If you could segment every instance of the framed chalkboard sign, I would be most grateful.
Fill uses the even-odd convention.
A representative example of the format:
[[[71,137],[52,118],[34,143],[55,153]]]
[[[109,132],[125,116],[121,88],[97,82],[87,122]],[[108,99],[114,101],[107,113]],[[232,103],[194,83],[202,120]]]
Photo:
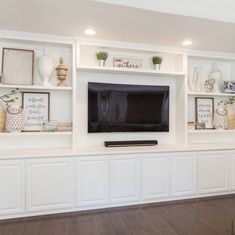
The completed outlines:
[[[214,106],[214,100],[213,98],[197,97],[195,99],[195,104],[196,110],[195,114],[196,114],[195,120],[196,118],[196,129],[202,129],[197,127],[205,126],[203,127],[206,129],[213,129],[213,124]]]
[[[43,129],[43,124],[44,122],[48,122],[50,118],[50,93],[48,92],[22,92],[22,107],[24,108],[25,118],[25,125],[23,131],[42,131]]]

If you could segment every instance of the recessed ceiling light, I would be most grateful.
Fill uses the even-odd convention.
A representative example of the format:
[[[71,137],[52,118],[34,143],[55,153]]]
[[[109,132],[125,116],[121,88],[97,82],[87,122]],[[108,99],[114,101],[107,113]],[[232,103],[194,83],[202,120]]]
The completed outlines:
[[[88,28],[84,30],[84,33],[88,35],[95,35],[96,33],[96,31],[95,30],[91,28]]]
[[[184,46],[188,46],[192,45],[192,41],[190,40],[186,40],[182,42],[183,47]]]

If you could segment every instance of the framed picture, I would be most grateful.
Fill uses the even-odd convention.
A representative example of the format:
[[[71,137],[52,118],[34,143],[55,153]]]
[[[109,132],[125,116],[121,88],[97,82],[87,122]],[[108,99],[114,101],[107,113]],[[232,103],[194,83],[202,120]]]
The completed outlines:
[[[43,122],[46,122],[50,120],[50,93],[48,92],[22,92],[22,107],[24,108],[25,116],[25,125],[23,131],[42,131],[43,129]]]
[[[34,51],[32,50],[17,49],[7,48],[3,48],[2,53],[2,77],[3,75],[2,81],[4,84],[19,85],[32,85],[33,83],[34,61]]]
[[[195,100],[196,113],[195,111],[196,116],[195,118],[196,120],[196,128],[199,129],[213,129],[213,124],[214,106],[214,99],[212,98],[196,97]]]
[[[129,58],[114,57],[113,60],[113,67],[126,68],[131,68],[142,69],[143,65],[143,61],[141,59]]]

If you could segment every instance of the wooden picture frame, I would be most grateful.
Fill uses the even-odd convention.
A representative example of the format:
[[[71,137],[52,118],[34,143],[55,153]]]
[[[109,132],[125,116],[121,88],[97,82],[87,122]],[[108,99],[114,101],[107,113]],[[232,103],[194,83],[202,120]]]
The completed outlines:
[[[205,127],[205,129],[214,129],[214,123],[213,125],[214,117],[214,100],[213,98],[201,97],[195,97],[195,117],[196,123],[196,129],[202,129],[197,127],[202,126],[203,123]]]
[[[33,85],[34,65],[34,51],[32,50],[21,49],[7,48],[3,48],[2,51],[2,81],[4,84],[15,85]]]
[[[22,92],[22,106],[24,110],[25,116],[25,125],[23,131],[31,131],[29,132],[38,131],[42,131],[43,129],[43,122],[48,122],[50,119],[50,93],[48,92]]]

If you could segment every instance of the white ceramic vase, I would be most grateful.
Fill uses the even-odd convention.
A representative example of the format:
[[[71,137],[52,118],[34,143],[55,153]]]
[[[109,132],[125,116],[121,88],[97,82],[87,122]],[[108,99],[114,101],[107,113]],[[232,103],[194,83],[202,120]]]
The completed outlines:
[[[220,91],[219,87],[222,79],[222,73],[217,69],[215,64],[213,62],[212,66],[212,70],[208,76],[209,79],[213,79],[215,80],[214,87],[213,91],[216,92],[220,92]]]
[[[54,60],[51,58],[45,55],[38,57],[37,62],[38,69],[40,76],[41,77],[43,81],[43,85],[46,86],[51,86],[51,82],[50,84],[49,80],[52,75],[54,68]]]
[[[192,91],[200,91],[198,92],[202,91],[202,87],[201,74],[201,67],[195,67],[193,70],[193,75],[191,79],[189,79],[188,84],[189,90]]]

